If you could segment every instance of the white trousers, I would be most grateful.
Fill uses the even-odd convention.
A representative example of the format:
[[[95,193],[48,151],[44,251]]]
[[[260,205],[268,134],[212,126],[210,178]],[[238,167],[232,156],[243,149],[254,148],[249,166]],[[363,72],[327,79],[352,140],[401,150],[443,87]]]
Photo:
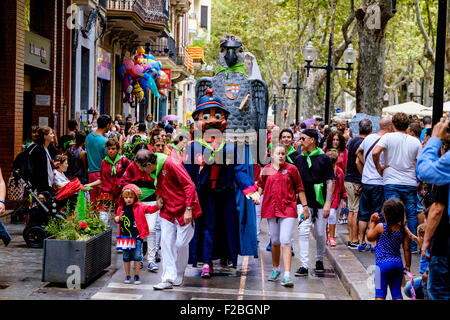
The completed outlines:
[[[268,221],[271,241],[272,245],[291,246],[292,240],[293,231],[293,227],[295,223],[296,218],[269,218]]]
[[[302,222],[298,227],[299,235],[299,242],[300,260],[303,268],[308,268],[309,258],[309,240],[310,232],[312,224],[311,220],[313,212],[313,209],[309,209],[310,213],[310,217]],[[315,221],[314,225],[314,229],[316,241],[316,261],[323,261],[323,257],[325,252],[326,238],[326,225],[327,219],[323,219],[323,210],[318,208],[318,216]]]
[[[161,220],[161,253],[163,270],[162,275],[162,282],[174,282],[177,276],[183,276],[188,263],[189,255],[189,243],[193,237],[194,233],[194,223],[190,223],[184,226],[180,226],[177,220],[173,223],[170,222],[163,218]]]
[[[328,218],[328,224],[331,225],[335,225],[337,221],[337,215],[338,209],[330,209],[330,214]]]
[[[108,210],[109,211],[100,211],[99,214],[99,218],[104,222],[107,227],[109,226],[110,219],[112,214],[113,214],[112,206],[110,206]]]
[[[161,220],[159,210],[152,214],[145,214],[145,218],[146,218],[149,229],[149,235],[147,238],[148,251],[147,252],[147,258],[148,262],[156,262],[156,253],[158,250],[161,238],[161,227],[160,222]],[[142,204],[147,205],[156,205],[156,201],[151,202],[142,202]]]
[[[260,232],[261,217],[261,213],[262,203],[264,195],[261,195],[260,199],[260,203],[259,205],[255,205],[256,215],[256,225],[257,231],[256,229],[257,234],[257,238],[259,236]]]

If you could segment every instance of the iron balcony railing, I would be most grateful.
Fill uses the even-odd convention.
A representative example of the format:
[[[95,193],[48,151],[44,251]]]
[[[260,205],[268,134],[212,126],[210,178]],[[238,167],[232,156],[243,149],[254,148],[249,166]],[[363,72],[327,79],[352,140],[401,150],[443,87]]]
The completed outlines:
[[[166,38],[161,38],[157,39],[156,44],[149,45],[150,51],[154,56],[165,56],[169,57],[175,64],[177,61],[177,52],[176,43],[174,39],[170,37]]]
[[[107,5],[106,9],[110,10],[133,11],[137,13],[144,21],[149,22],[156,22],[166,24],[169,18],[169,16],[165,6],[165,0],[107,0]]]

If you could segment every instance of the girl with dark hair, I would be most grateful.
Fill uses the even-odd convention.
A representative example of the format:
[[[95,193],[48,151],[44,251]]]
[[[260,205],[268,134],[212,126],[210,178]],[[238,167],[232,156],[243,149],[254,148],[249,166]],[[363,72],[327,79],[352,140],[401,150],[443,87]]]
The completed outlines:
[[[377,212],[371,215],[367,237],[368,241],[377,241],[375,256],[376,260],[375,279],[376,289],[375,300],[386,300],[388,285],[393,300],[402,300],[403,298],[401,291],[402,282],[404,275],[404,269],[410,273],[411,259],[411,253],[408,235],[405,230],[404,222],[405,218],[405,206],[400,200],[393,198],[385,201],[382,208],[382,212],[385,222],[381,222]],[[403,265],[400,250],[402,243],[405,260],[405,268]]]
[[[345,174],[348,158],[348,151],[346,147],[346,141],[343,135],[340,131],[332,131],[327,137],[326,142],[326,146],[322,150],[326,153],[333,150],[337,152],[339,157],[336,165],[342,169]]]

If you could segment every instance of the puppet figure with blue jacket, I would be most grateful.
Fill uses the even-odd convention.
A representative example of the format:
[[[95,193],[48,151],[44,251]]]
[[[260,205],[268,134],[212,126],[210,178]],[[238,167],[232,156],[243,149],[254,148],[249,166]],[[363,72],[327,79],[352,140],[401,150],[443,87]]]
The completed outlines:
[[[218,97],[214,95],[214,89],[207,89],[206,94],[198,100],[196,109],[192,115],[196,125],[194,140],[186,149],[185,167],[195,184],[203,214],[196,222],[195,233],[190,245],[189,263],[195,264],[203,262],[201,278],[210,278],[213,272],[213,260],[220,259],[222,265],[236,267],[238,255],[254,255],[242,252],[241,248],[248,246],[256,247],[256,232],[242,232],[246,230],[254,231],[255,228],[245,228],[245,221],[240,214],[235,198],[235,188],[239,189],[247,199],[259,198],[254,181],[251,177],[245,164],[245,154],[239,154],[233,143],[227,143],[223,137],[223,132],[227,127],[227,120],[229,112]]]

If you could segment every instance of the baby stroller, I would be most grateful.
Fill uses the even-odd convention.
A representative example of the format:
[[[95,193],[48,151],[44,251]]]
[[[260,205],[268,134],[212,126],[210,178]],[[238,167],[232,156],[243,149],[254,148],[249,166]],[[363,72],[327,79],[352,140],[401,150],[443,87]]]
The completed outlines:
[[[23,237],[28,247],[33,248],[42,248],[44,240],[48,235],[45,229],[49,222],[50,218],[59,218],[64,219],[65,215],[62,210],[67,202],[58,200],[56,193],[47,191],[41,192],[37,195],[33,192],[33,186],[20,175],[19,171],[13,171],[14,176],[22,182],[33,201],[27,211],[25,222],[25,227],[23,231]]]

